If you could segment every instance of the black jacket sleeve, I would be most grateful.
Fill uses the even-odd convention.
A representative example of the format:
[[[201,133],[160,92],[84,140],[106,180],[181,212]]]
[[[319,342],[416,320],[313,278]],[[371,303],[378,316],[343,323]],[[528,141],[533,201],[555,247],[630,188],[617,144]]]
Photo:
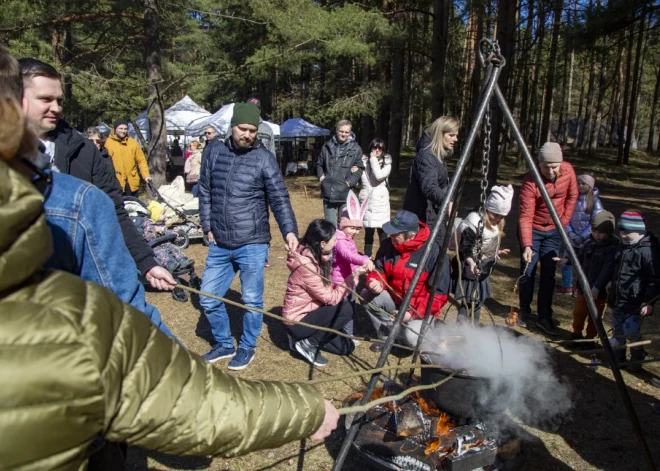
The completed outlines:
[[[352,166],[357,166],[358,170],[352,174],[350,171],[347,177],[347,181],[348,185],[352,188],[360,182],[361,176],[364,170],[364,164],[362,158],[362,151],[359,145],[355,144],[353,151],[353,162]]]
[[[324,145],[317,160],[316,169],[316,174],[319,179],[326,173],[325,168],[325,164],[329,151],[327,145]]]
[[[475,231],[470,227],[466,227],[461,233],[461,239],[460,243],[459,252],[460,258],[463,262],[469,258],[475,258],[474,250],[477,240],[477,236]],[[475,263],[477,260],[475,259]]]
[[[446,196],[448,187],[440,187],[438,183],[440,174],[440,171],[446,172],[445,164],[438,162],[436,158],[429,149],[422,149],[414,162],[413,169],[419,182],[422,193],[426,199],[436,206],[440,206],[443,202]]]
[[[95,153],[92,160],[92,183],[103,191],[112,199],[124,239],[126,245],[137,266],[138,270],[144,275],[154,267],[158,265],[154,257],[153,251],[143,239],[130,219],[124,205],[121,190],[118,182],[115,176],[114,168],[110,159],[102,154],[95,148],[87,150]],[[89,148],[95,147],[90,143]]]

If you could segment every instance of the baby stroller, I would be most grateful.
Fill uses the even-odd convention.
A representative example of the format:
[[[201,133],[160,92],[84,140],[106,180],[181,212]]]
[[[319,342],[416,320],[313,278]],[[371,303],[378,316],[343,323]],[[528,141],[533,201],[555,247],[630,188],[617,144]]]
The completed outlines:
[[[177,234],[176,245],[183,249],[188,247],[191,241],[198,240],[202,240],[204,245],[208,245],[207,237],[203,232],[199,216],[199,207],[197,198],[193,198],[192,195],[184,192],[185,184],[182,177],[178,177],[169,185],[162,185],[159,191],[151,181],[147,181],[147,185],[152,196],[157,202],[165,206],[164,214],[167,225],[171,227],[171,231]]]
[[[124,197],[124,204],[129,216],[144,239],[152,248],[156,259],[160,265],[167,269],[180,284],[188,285],[196,289],[201,288],[201,280],[195,272],[193,260],[185,256],[181,247],[177,242],[180,238],[180,234],[167,230],[163,223],[154,223],[151,219],[147,204],[137,198],[131,197]],[[175,288],[172,292],[172,296],[176,301],[185,302],[189,299],[189,292],[181,288]],[[181,277],[186,276],[187,280]]]

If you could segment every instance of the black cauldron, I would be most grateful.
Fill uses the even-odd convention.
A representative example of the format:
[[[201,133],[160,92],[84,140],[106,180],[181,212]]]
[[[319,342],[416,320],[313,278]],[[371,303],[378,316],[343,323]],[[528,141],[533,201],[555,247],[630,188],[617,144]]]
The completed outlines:
[[[488,385],[488,379],[474,376],[462,372],[456,374],[447,382],[434,389],[423,391],[424,395],[435,403],[440,410],[448,414],[460,425],[481,422],[486,414],[485,406],[478,400],[480,392],[485,391]],[[430,384],[438,382],[454,373],[454,370],[447,368],[423,368],[421,374],[421,384]],[[439,365],[447,364],[443,360],[442,354],[424,351],[420,355],[424,364]]]

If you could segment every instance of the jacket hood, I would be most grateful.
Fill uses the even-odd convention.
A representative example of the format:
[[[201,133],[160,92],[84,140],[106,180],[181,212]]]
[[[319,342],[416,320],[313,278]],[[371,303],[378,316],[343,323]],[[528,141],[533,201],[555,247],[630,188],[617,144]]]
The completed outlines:
[[[356,137],[354,133],[352,131],[349,136],[344,143],[340,144],[338,142],[336,133],[331,140],[335,146],[342,145],[348,145],[351,143],[356,141]]]
[[[0,219],[3,223],[0,227],[0,292],[21,284],[40,270],[52,252],[51,234],[46,222],[46,218],[43,208],[43,197],[31,183],[12,169],[5,163],[0,161]]]
[[[413,239],[406,241],[401,244],[393,246],[395,249],[401,253],[406,253],[413,252],[421,248],[426,242],[430,236],[430,231],[428,227],[425,223],[420,222],[420,230]]]
[[[317,271],[317,264],[310,250],[300,244],[294,253],[289,253],[287,257],[287,266],[291,272],[296,270],[303,265],[310,265],[310,269],[313,267],[314,271]]]
[[[659,246],[660,242],[657,237],[652,232],[648,231],[646,233],[637,244],[632,245],[629,247],[644,247]]]
[[[417,152],[419,153],[420,150],[427,148],[431,145],[432,141],[430,134],[426,131],[424,131],[417,145]]]

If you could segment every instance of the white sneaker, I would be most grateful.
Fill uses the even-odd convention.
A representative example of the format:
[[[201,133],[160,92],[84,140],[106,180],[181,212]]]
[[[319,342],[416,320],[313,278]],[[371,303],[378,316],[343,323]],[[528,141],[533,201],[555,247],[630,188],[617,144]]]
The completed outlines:
[[[310,344],[310,343],[306,338],[295,343],[295,349],[302,357],[315,366],[319,367],[323,367],[328,364],[328,360],[322,356],[318,348]]]

